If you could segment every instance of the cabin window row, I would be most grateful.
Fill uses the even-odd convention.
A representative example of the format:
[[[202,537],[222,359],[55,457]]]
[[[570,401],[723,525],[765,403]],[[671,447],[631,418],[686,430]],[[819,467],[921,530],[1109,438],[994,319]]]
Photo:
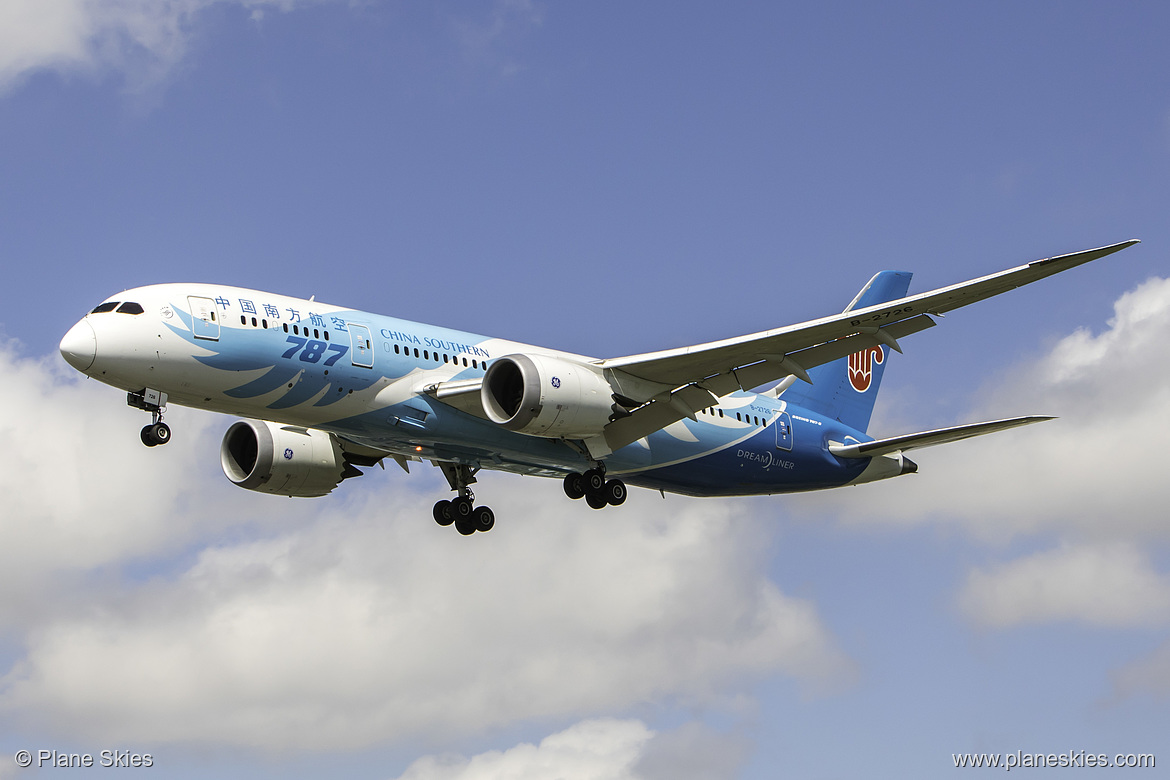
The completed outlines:
[[[767,420],[765,417],[761,423],[761,417],[736,412],[735,415],[737,421],[749,424],[754,424],[758,426],[767,424]],[[717,408],[711,408],[700,410],[699,414],[706,414],[723,418],[725,417],[724,410]]]
[[[744,414],[736,411],[735,417],[738,422],[742,422],[748,424],[763,425],[767,425],[767,418],[762,419],[758,416]],[[698,413],[721,417],[722,418],[726,417],[722,409],[714,407],[702,410]]]
[[[284,322],[283,329],[285,333],[291,333],[297,336],[303,336],[308,337],[310,334],[310,328],[293,324],[290,331],[290,325]],[[329,330],[322,331],[314,327],[311,332],[314,339],[323,339],[326,341],[330,341]],[[252,317],[253,325],[255,325],[256,319]],[[264,320],[264,327],[267,327],[266,320]],[[245,318],[241,317],[242,321]]]
[[[424,349],[420,352],[419,348],[413,348],[413,355],[416,359],[420,359],[437,362],[441,359],[444,364],[450,364],[461,365],[465,368],[481,369],[486,370],[488,366],[487,361],[480,361],[474,358],[470,360],[466,357],[452,356]],[[395,344],[393,353],[411,356],[412,348],[405,347]]]

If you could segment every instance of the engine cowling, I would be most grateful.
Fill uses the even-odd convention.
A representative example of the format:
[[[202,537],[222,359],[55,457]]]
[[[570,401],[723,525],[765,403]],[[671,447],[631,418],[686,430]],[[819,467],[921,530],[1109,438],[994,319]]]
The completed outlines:
[[[598,367],[550,356],[515,354],[498,358],[491,363],[482,383],[481,402],[489,419],[507,429],[533,436],[583,438],[599,434],[615,412],[612,388]]]
[[[348,463],[338,441],[330,434],[323,431],[254,420],[241,420],[229,427],[221,443],[221,464],[226,477],[236,485],[249,490],[292,497],[317,497],[327,495],[344,479],[362,473]]]

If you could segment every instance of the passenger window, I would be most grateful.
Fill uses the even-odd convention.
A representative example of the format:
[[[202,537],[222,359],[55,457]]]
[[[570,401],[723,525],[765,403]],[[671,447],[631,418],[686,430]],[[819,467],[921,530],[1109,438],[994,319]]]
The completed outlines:
[[[283,331],[286,333],[290,332],[289,331],[289,327],[287,323],[283,323]]]
[[[414,356],[417,360],[420,356],[419,350],[416,348],[414,348]]]
[[[143,307],[139,304],[135,302],[125,302],[117,310],[118,313],[136,315],[144,313]]]
[[[395,354],[400,354],[400,350],[399,345],[395,344],[394,346],[394,350]]]
[[[256,316],[251,318],[251,323],[253,327],[257,327],[258,324]]]
[[[313,332],[315,340],[320,338],[319,330],[314,328]]]
[[[329,341],[329,333],[326,329],[326,331],[324,331],[324,339],[325,341]]]
[[[106,302],[108,303],[103,303],[97,306],[91,313],[96,314],[105,313],[113,311],[120,304],[117,302]]]
[[[462,359],[462,363],[463,367],[468,367],[468,361],[466,357],[465,357],[463,358]]]

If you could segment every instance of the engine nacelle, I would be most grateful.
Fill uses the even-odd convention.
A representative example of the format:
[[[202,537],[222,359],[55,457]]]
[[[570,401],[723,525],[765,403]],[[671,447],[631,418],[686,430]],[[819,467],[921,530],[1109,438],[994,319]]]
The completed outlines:
[[[600,434],[614,412],[613,390],[599,368],[551,356],[516,354],[498,358],[491,363],[482,383],[481,403],[489,419],[507,429],[533,436],[583,438]]]
[[[362,473],[347,462],[339,443],[331,434],[318,430],[254,420],[241,420],[229,427],[221,442],[221,465],[226,476],[236,485],[254,491],[293,497],[315,497],[327,495],[344,479]]]

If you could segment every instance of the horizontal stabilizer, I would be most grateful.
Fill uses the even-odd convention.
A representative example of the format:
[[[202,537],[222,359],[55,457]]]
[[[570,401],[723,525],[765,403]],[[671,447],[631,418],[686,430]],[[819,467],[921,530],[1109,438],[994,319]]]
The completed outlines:
[[[963,425],[894,437],[868,442],[845,444],[834,442],[829,443],[829,453],[842,458],[862,458],[875,457],[892,453],[957,441],[1024,425],[1056,419],[1048,416],[1027,416],[1014,418]]]

